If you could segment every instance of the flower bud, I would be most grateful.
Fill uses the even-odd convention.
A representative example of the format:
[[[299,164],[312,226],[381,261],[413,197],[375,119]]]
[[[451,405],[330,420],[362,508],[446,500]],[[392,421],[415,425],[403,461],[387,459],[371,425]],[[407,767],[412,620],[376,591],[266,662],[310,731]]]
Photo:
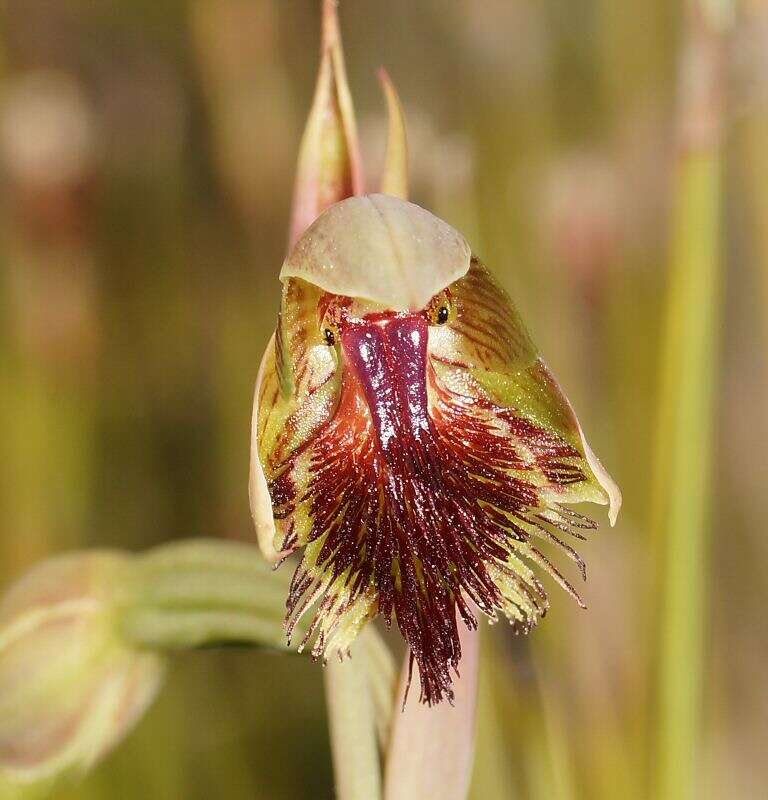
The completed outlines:
[[[6,780],[27,783],[49,779],[73,770],[85,770],[119,742],[136,723],[156,695],[165,666],[160,655],[133,647],[120,636],[120,609],[133,584],[134,560],[129,556],[111,552],[74,553],[44,563],[20,580],[0,603],[0,772]]]

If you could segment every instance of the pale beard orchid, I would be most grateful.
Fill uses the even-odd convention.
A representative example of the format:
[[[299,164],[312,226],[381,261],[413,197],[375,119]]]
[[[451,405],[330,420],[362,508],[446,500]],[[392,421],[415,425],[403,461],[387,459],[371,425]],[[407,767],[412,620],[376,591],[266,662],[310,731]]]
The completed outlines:
[[[324,2],[323,50],[315,99],[302,143],[291,230],[292,247],[281,271],[282,300],[275,334],[268,346],[258,374],[253,413],[250,490],[252,510],[262,551],[275,564],[300,551],[287,602],[286,630],[289,638],[305,613],[313,616],[303,641],[317,658],[343,657],[363,626],[378,615],[401,631],[419,673],[422,701],[431,704],[453,698],[452,683],[461,659],[460,626],[477,627],[479,615],[508,618],[516,631],[527,632],[546,612],[549,600],[535,568],[545,571],[581,603],[576,590],[539,547],[543,542],[568,555],[585,576],[585,565],[568,540],[581,539],[597,525],[568,506],[585,501],[609,504],[612,523],[621,503],[620,492],[588,446],[572,409],[537,351],[509,297],[457,230],[407,199],[406,143],[402,110],[392,84],[382,75],[390,114],[389,141],[381,194],[364,194],[353,112],[345,75],[334,2]]]
[[[423,701],[432,703],[451,696],[451,672],[459,668],[460,651],[457,624],[477,626],[476,608],[494,620],[503,614],[518,631],[528,631],[548,609],[547,595],[533,568],[539,565],[580,602],[577,592],[538,546],[546,541],[567,554],[584,574],[585,564],[566,539],[580,539],[597,525],[566,505],[584,501],[612,504],[612,517],[619,508],[616,488],[586,444],[571,407],[538,354],[511,301],[458,232],[422,208],[398,198],[380,194],[349,198],[327,209],[296,244],[282,268],[283,295],[277,330],[265,354],[256,391],[255,428],[257,443],[254,502],[282,557],[303,548],[288,599],[287,632],[313,606],[314,619],[305,640],[317,657],[344,653],[363,625],[378,614],[398,626],[420,671]]]

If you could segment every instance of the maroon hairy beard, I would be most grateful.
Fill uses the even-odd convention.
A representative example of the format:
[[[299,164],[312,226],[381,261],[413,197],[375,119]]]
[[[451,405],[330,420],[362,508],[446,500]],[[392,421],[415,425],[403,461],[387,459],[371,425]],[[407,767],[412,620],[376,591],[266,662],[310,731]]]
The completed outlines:
[[[291,517],[297,505],[307,503],[312,526],[307,542],[323,542],[314,563],[301,562],[294,574],[287,604],[290,629],[316,599],[322,578],[331,579],[307,638],[313,635],[323,614],[329,612],[340,579],[351,595],[338,615],[373,588],[378,609],[389,626],[394,617],[420,673],[421,701],[430,704],[453,698],[452,672],[458,674],[461,652],[457,616],[471,629],[478,627],[473,607],[494,618],[508,603],[490,569],[508,579],[535,610],[512,622],[517,631],[528,631],[547,610],[547,594],[539,581],[521,576],[507,563],[517,541],[526,543],[536,560],[578,599],[578,594],[531,542],[531,532],[562,547],[585,570],[576,552],[549,529],[553,527],[584,539],[575,529],[596,527],[592,521],[556,504],[544,519],[545,504],[536,485],[519,476],[535,469],[556,486],[585,480],[584,472],[567,461],[580,455],[565,441],[490,401],[452,393],[439,382],[427,355],[427,324],[421,317],[405,316],[383,326],[361,323],[344,332],[343,346],[346,359],[338,411],[299,452],[293,454],[270,485],[276,516],[284,520],[290,546]],[[292,466],[297,458],[309,455],[310,481],[300,494],[292,481]],[[319,655],[325,647],[321,633],[312,653]]]

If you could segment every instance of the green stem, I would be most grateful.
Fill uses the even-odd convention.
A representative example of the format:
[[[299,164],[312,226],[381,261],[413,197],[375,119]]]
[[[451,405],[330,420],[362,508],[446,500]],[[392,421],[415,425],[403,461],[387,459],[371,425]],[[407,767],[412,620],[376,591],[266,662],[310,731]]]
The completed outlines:
[[[370,690],[367,660],[360,642],[353,657],[343,662],[332,660],[324,670],[331,743],[337,796],[338,800],[379,800],[381,796],[381,770],[376,737],[376,724],[374,704]]]
[[[715,257],[720,173],[718,159],[703,154],[688,158],[679,171],[682,191],[678,225],[681,231],[673,277],[672,304],[677,314],[667,334],[667,358],[675,362],[676,377],[662,392],[670,436],[664,447],[668,461],[661,549],[662,569],[660,633],[659,720],[657,764],[659,780],[658,797],[679,800],[695,797],[696,758],[699,750],[700,706],[702,698],[704,597],[706,577],[707,526],[711,451],[713,373],[717,347],[715,334],[717,270]]]
[[[157,650],[170,650],[239,644],[287,649],[283,627],[288,572],[271,570],[255,546],[219,540],[193,540],[160,547],[137,559],[135,578],[121,605],[122,634],[134,644]],[[370,625],[361,635],[354,649],[354,657],[342,663],[333,660],[325,669],[326,691],[338,797],[342,800],[375,800],[381,796],[381,775],[376,731],[384,747],[388,738],[397,677],[390,652]]]
[[[262,646],[286,649],[283,622],[288,585],[288,572],[273,572],[255,546],[221,540],[200,539],[176,543],[153,550],[137,559],[136,577],[122,605],[122,633],[133,643],[147,648],[166,650],[232,645]]]
[[[677,392],[664,392],[674,426],[667,443],[668,491],[673,494],[666,506],[662,552],[663,569],[659,691],[659,736],[658,741],[659,797],[680,800],[694,796],[695,757],[699,748],[700,706],[702,695],[704,591],[706,570],[706,527],[711,456],[712,360],[714,353],[714,260],[700,241],[688,241],[679,257],[677,283],[695,263],[698,277],[688,283],[687,302],[678,305],[681,318],[670,338],[681,340],[677,353],[686,355],[678,362]],[[683,194],[681,212],[689,240],[697,239],[701,231],[716,230],[719,166],[716,160],[702,156],[682,165],[681,182],[687,187]],[[702,238],[711,245],[711,234]]]
[[[698,795],[697,778],[701,731],[701,705],[703,697],[705,594],[714,394],[718,347],[718,294],[720,283],[721,160],[719,134],[720,121],[721,37],[703,3],[692,5],[687,69],[683,85],[681,153],[677,171],[676,202],[666,324],[663,342],[663,363],[657,448],[655,527],[660,568],[658,718],[654,755],[655,775],[654,796],[662,800],[691,800]]]
[[[360,634],[360,644],[365,656],[369,689],[374,710],[376,726],[381,750],[386,753],[389,744],[393,715],[396,707],[398,676],[394,660],[390,650],[372,625],[368,625]]]

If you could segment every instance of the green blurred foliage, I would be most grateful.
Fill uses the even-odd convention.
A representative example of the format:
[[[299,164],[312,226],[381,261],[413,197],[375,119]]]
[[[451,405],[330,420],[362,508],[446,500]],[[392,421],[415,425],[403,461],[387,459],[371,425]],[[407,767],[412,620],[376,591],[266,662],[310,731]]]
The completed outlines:
[[[0,576],[5,582],[47,554],[95,544],[136,548],[195,534],[250,538],[247,480],[251,392],[262,350],[274,325],[296,152],[313,85],[318,49],[318,4],[312,0],[182,0],[101,3],[85,0],[6,0],[0,28],[0,406]],[[594,448],[625,493],[623,516],[580,550],[590,564],[586,614],[553,591],[553,611],[529,640],[516,640],[500,625],[485,640],[475,798],[647,798],[656,716],[651,698],[657,659],[661,557],[649,532],[660,369],[659,352],[669,265],[683,3],[618,0],[390,0],[346,0],[341,20],[371,187],[383,160],[386,120],[374,70],[385,64],[403,99],[409,124],[413,197],[464,231],[516,300],[542,351],[576,407]],[[709,496],[712,535],[705,589],[701,781],[704,797],[756,798],[767,779],[762,751],[767,740],[766,628],[758,625],[766,599],[765,470],[768,271],[768,62],[768,7],[754,0],[740,6],[727,49],[728,98],[723,126],[720,342],[715,358],[713,476]],[[64,800],[329,797],[332,789],[320,667],[304,659],[234,651],[180,657],[161,698],[126,744],[82,783],[56,795]]]

